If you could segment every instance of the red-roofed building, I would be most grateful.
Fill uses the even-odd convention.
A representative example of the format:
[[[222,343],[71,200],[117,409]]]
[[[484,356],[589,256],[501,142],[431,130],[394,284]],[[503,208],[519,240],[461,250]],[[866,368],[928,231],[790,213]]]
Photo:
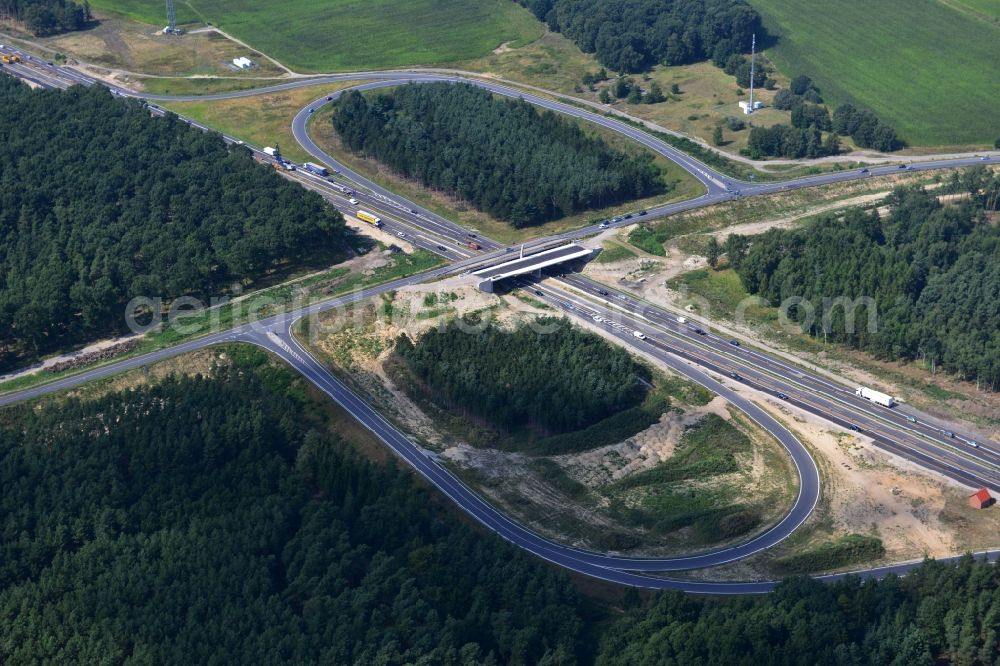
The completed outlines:
[[[972,507],[978,509],[986,508],[992,505],[995,501],[986,488],[982,488],[968,497],[968,504]]]

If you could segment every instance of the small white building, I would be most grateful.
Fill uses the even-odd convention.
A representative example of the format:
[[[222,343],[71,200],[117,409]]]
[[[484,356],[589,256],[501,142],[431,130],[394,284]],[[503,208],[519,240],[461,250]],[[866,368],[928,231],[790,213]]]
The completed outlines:
[[[249,69],[254,66],[254,62],[248,58],[241,56],[232,60],[233,65],[241,69]]]
[[[752,104],[748,101],[742,101],[742,100],[738,102],[740,110],[741,109],[745,115],[750,115],[754,111],[760,109],[763,105],[760,101],[754,100]]]

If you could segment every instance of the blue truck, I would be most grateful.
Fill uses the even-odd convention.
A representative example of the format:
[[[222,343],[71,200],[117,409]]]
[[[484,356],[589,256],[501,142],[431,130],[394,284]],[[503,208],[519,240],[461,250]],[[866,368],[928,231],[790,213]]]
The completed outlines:
[[[306,170],[318,176],[327,177],[329,174],[326,168],[320,165],[314,164],[316,163],[307,162],[302,165]]]

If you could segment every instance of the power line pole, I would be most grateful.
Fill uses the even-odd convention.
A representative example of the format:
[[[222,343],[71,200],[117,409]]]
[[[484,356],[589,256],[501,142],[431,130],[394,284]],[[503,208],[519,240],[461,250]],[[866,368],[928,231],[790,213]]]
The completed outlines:
[[[752,50],[751,61],[750,86],[749,107],[748,112],[752,113],[754,109],[753,95],[754,91],[755,61],[755,33],[752,37]],[[168,0],[169,4],[172,0]]]
[[[177,30],[175,13],[174,0],[166,0],[167,24],[166,28],[164,29],[164,33],[169,34],[174,34]]]

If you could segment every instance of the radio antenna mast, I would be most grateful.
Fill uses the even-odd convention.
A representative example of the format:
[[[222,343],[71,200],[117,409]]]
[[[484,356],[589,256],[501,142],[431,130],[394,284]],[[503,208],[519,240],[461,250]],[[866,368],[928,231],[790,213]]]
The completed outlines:
[[[176,34],[177,32],[175,12],[174,0],[166,0],[167,25],[163,32],[166,34]]]

